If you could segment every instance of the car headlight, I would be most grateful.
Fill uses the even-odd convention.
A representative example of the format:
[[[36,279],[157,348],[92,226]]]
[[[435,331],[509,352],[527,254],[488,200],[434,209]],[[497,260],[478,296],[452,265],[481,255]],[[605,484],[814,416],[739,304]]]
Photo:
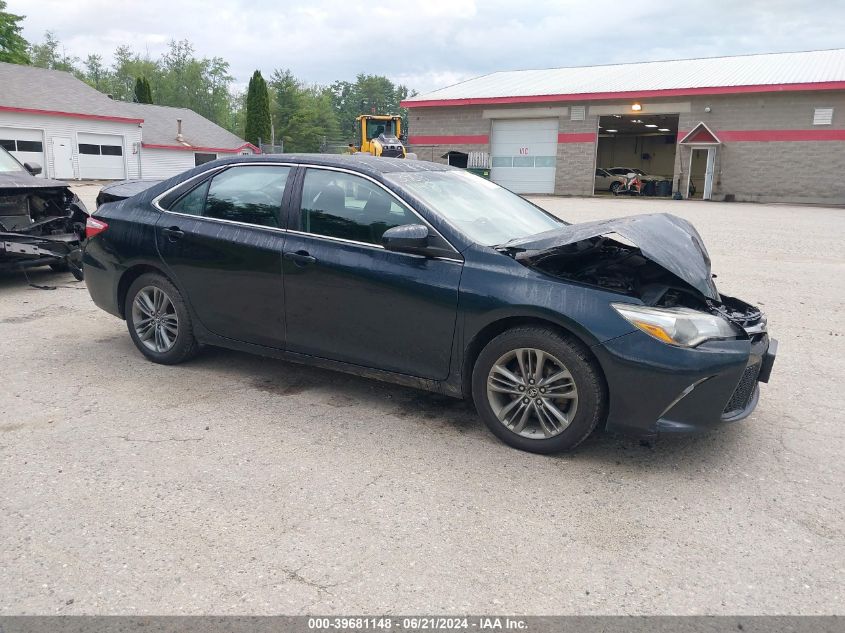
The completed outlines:
[[[612,303],[611,305],[622,317],[642,331],[659,340],[671,345],[687,347],[694,347],[707,340],[736,338],[740,333],[734,325],[722,317],[693,309],[681,307],[673,308],[661,308],[622,303]]]

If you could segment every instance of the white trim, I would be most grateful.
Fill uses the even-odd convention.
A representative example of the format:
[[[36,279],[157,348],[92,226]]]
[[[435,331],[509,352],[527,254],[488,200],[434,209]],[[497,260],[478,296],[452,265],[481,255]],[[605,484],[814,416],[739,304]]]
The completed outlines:
[[[686,187],[682,193],[685,199],[689,199],[689,190],[691,178],[691,170],[694,151],[699,150],[707,150],[707,155],[705,169],[704,187],[702,191],[702,200],[708,200],[712,199],[712,193],[715,168],[715,159],[717,148],[717,144],[701,144],[685,145],[690,148],[689,154],[688,167],[686,177]]]

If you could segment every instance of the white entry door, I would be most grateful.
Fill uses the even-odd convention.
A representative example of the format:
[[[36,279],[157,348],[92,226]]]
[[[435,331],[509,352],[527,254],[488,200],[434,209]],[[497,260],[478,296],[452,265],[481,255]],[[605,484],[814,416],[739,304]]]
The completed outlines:
[[[54,170],[53,177],[59,179],[75,179],[73,164],[73,152],[71,139],[64,137],[52,137],[53,166]]]
[[[491,180],[517,193],[554,193],[558,127],[558,118],[551,119],[526,119],[494,120],[492,125],[491,160]]]

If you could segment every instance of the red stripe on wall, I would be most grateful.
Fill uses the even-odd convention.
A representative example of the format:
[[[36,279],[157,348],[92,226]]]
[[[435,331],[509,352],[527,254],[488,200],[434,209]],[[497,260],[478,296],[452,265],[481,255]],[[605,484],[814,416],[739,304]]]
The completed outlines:
[[[845,130],[839,129],[828,129],[824,130],[716,130],[715,134],[721,141],[740,142],[779,142],[818,141],[845,141]],[[677,137],[681,141],[689,131],[679,130]]]
[[[707,95],[764,93],[806,91],[845,90],[845,81],[759,85],[704,87],[655,90],[541,95],[429,100],[423,101],[402,101],[399,106],[408,108],[505,104],[520,103],[538,103],[571,101],[638,99],[657,97],[665,97]]]
[[[745,142],[801,141],[845,141],[845,130],[833,129],[829,130],[758,130],[726,131],[716,132],[722,141]]]
[[[115,116],[99,115],[47,110],[36,109],[5,106],[0,106],[0,111],[30,114],[54,116],[106,121],[136,124],[143,123],[143,119],[130,118]]]
[[[558,133],[558,143],[594,143],[596,140],[596,133]]]
[[[487,144],[489,141],[489,135],[443,135],[441,136],[409,136],[408,143],[412,145],[437,145],[460,144]]]

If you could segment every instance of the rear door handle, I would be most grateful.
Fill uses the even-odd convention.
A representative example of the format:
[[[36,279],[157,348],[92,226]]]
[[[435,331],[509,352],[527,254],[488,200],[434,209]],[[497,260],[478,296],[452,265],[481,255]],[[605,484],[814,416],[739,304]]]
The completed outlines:
[[[294,252],[288,252],[284,253],[284,258],[291,261],[296,265],[301,267],[315,263],[317,260],[306,251],[301,250]]]
[[[184,232],[180,230],[178,226],[175,226],[162,229],[162,233],[167,237],[169,241],[174,242],[185,236]]]

